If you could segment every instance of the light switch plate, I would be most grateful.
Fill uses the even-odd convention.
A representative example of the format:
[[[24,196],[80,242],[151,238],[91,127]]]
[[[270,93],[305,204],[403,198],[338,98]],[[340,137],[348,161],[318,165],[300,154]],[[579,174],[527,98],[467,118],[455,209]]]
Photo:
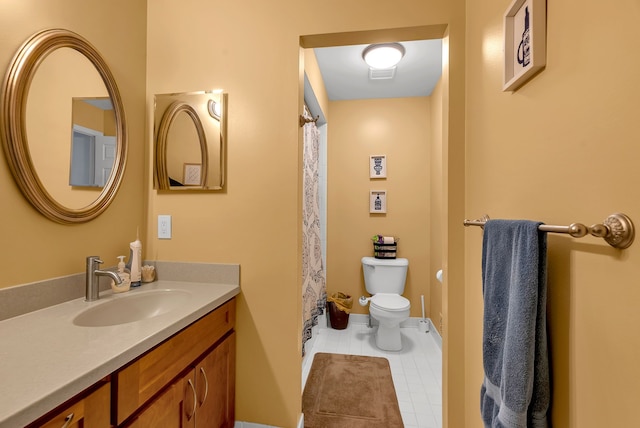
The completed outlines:
[[[158,215],[158,239],[171,239],[172,233],[172,222],[171,215]]]

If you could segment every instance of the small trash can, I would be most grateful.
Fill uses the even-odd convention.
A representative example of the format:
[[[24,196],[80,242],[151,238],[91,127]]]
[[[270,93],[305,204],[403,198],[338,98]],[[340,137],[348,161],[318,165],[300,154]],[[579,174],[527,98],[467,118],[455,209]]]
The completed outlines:
[[[348,324],[350,311],[353,305],[353,301],[350,295],[339,292],[333,294],[327,298],[327,304],[330,323],[332,328],[335,329],[341,330],[346,328]]]

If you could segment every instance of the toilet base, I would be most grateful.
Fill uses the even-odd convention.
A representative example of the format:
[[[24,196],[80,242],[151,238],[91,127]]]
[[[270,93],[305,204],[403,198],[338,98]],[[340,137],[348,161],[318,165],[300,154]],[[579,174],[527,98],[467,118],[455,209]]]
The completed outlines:
[[[385,326],[380,324],[376,333],[376,344],[379,349],[387,351],[399,351],[402,349],[402,345],[400,329],[399,325],[392,327]]]

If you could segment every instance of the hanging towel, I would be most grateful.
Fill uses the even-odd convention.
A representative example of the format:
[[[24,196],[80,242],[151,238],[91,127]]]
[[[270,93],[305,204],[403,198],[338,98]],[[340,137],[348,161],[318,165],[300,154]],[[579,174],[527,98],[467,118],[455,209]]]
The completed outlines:
[[[546,233],[538,230],[539,222],[519,220],[488,220],[484,227],[482,263],[484,308],[483,347],[484,380],[481,389],[481,414],[486,427],[499,428],[530,428],[547,427],[547,416],[550,398],[549,369],[546,330]]]

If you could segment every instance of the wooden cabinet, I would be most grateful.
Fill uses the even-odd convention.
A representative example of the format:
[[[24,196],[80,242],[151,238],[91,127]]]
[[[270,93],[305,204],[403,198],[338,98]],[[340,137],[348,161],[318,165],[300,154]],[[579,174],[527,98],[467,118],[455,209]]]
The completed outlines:
[[[28,426],[28,428],[107,428],[115,426],[142,428],[193,428],[197,427],[218,428],[233,428],[235,421],[235,299],[232,299],[125,366],[94,386]]]
[[[149,427],[172,428],[231,428],[235,425],[234,407],[235,385],[235,333],[232,333],[207,353],[146,405],[130,422],[124,425],[128,428],[145,428]]]
[[[110,420],[110,385],[108,381],[104,381],[67,403],[40,419],[29,425],[28,428],[85,428],[90,427],[103,428],[107,428],[111,427]]]
[[[234,410],[235,400],[235,334],[233,330],[235,322],[235,300],[231,300],[142,356],[113,375],[115,396],[114,423],[120,426],[151,426],[174,427],[192,426],[215,427],[233,427],[235,418]],[[166,415],[167,425],[147,425],[139,423],[140,418],[158,420],[159,415]]]

